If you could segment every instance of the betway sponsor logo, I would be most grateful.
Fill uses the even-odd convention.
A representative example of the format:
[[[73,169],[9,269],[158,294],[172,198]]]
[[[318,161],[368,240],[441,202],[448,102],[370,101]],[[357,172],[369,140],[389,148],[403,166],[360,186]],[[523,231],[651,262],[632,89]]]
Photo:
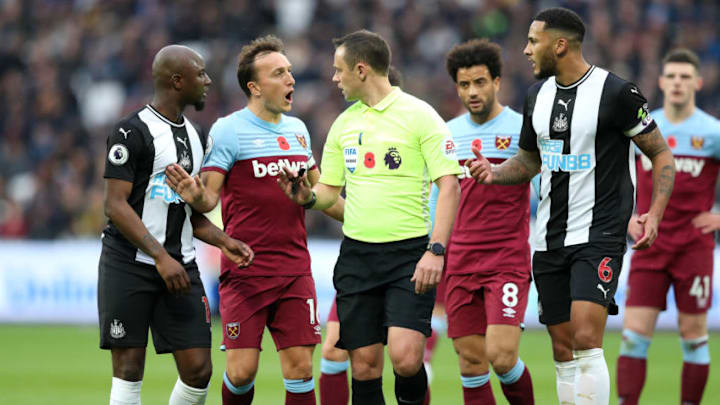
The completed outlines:
[[[271,162],[266,164],[262,163],[257,160],[252,160],[253,173],[256,178],[261,178],[268,175],[273,176],[277,176],[280,170],[284,167],[288,167],[292,170],[297,172],[299,169],[303,168],[307,169],[307,162],[302,161],[290,162],[289,159],[281,159],[276,162]]]
[[[687,157],[675,157],[674,159],[675,161],[676,171],[682,173],[687,173],[694,177],[698,177],[702,171],[704,167],[705,163],[704,159],[693,158]],[[645,171],[652,171],[652,162],[645,155],[641,155],[641,160],[642,166]]]

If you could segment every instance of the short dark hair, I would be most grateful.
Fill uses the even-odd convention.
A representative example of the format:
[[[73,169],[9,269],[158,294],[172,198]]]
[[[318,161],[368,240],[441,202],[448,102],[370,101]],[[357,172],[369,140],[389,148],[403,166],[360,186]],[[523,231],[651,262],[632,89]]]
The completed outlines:
[[[565,31],[574,35],[578,43],[582,43],[585,33],[585,26],[580,16],[572,10],[564,8],[557,7],[543,10],[533,19],[536,21],[541,21],[545,22],[545,30],[554,29]]]
[[[677,48],[669,51],[664,57],[662,61],[663,66],[670,62],[687,63],[692,64],[696,69],[699,73],[700,67],[700,62],[699,58],[696,53],[691,50],[687,48]]]
[[[360,30],[332,40],[336,49],[342,46],[345,48],[345,61],[352,69],[359,62],[364,62],[370,65],[373,70],[383,75],[387,75],[391,61],[391,52],[388,44],[379,34],[366,30]]]
[[[272,35],[268,35],[254,39],[250,44],[243,46],[238,57],[238,61],[237,76],[240,87],[249,98],[251,93],[248,87],[248,82],[256,80],[254,62],[257,56],[266,53],[275,52],[284,53],[284,44],[280,39]]]
[[[402,73],[393,65],[390,65],[388,73],[388,78],[391,85],[394,86],[403,87],[403,83],[404,81]]]
[[[484,38],[482,39],[473,39],[454,46],[449,52],[446,57],[446,68],[453,81],[457,83],[457,73],[460,68],[468,68],[479,65],[485,65],[493,79],[501,76],[502,70],[501,46]]]

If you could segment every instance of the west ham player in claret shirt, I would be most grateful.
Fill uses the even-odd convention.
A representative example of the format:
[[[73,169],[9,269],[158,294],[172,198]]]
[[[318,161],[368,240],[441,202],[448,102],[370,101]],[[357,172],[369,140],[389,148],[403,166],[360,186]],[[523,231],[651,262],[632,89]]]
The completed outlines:
[[[254,380],[257,371],[263,331],[267,325],[279,352],[288,405],[315,404],[314,382],[312,372],[312,355],[315,345],[321,341],[321,329],[317,315],[317,302],[306,239],[305,210],[286,198],[276,184],[276,175],[286,166],[298,171],[307,171],[307,177],[313,185],[319,177],[319,171],[312,155],[308,130],[301,120],[285,115],[291,108],[295,81],[291,72],[291,65],[283,52],[283,44],[277,37],[267,36],[256,39],[242,49],[239,56],[238,77],[240,86],[249,99],[248,106],[216,121],[209,133],[214,144],[203,166],[202,179],[191,177],[176,165],[168,168],[168,180],[181,196],[198,210],[204,212],[214,208],[221,197],[222,215],[226,231],[229,235],[242,235],[255,252],[254,263],[246,269],[238,270],[226,260],[222,259],[219,291],[223,338],[227,359],[222,391],[223,405],[251,404],[254,393]],[[325,212],[342,221],[343,202],[341,198],[338,203]]]
[[[646,99],[636,86],[599,67],[591,65],[584,59],[581,48],[585,27],[580,16],[564,7],[542,10],[530,25],[525,53],[532,64],[535,77],[542,80],[529,89],[523,111],[523,123],[517,155],[494,167],[476,150],[477,159],[470,163],[471,175],[484,184],[516,184],[529,181],[540,171],[539,195],[533,263],[533,274],[539,297],[540,321],[546,325],[551,338],[556,368],[558,403],[609,404],[610,380],[602,345],[607,316],[618,312],[614,296],[625,250],[627,226],[634,206],[635,180],[635,158],[631,141],[651,160],[653,172],[653,197],[648,212],[639,217],[645,233],[634,245],[634,249],[649,248],[657,236],[658,226],[672,191],[675,169],[671,152],[648,111]]]
[[[653,111],[652,115],[665,137],[675,157],[677,174],[673,193],[659,227],[659,235],[652,247],[634,253],[631,260],[628,295],[624,317],[623,338],[617,370],[618,394],[622,405],[634,405],[638,403],[645,379],[647,354],[659,313],[666,308],[667,292],[672,284],[678,313],[678,321],[683,357],[681,377],[681,404],[695,405],[700,403],[708,376],[710,359],[708,344],[707,315],[712,299],[714,232],[720,228],[720,214],[710,212],[715,202],[715,187],[720,167],[720,122],[695,106],[695,94],[703,84],[699,74],[699,59],[691,50],[677,49],[668,53],[663,60],[663,71],[658,83],[664,94],[663,108]],[[652,191],[651,165],[647,157],[639,153],[637,168],[638,178],[637,213],[646,213],[650,207]],[[643,229],[634,214],[628,226],[628,233],[635,241],[643,237]]]
[[[466,172],[460,175],[461,199],[446,255],[447,263],[444,278],[446,293],[444,298],[448,322],[448,332],[458,355],[465,404],[495,404],[488,373],[490,364],[500,380],[503,391],[510,405],[534,404],[531,376],[518,354],[518,349],[531,280],[529,233],[529,187],[527,183],[510,186],[477,184]],[[460,164],[474,157],[470,147],[479,148],[492,163],[499,164],[516,154],[522,122],[522,115],[500,104],[497,94],[500,88],[502,65],[500,45],[484,40],[476,39],[453,47],[446,59],[447,70],[456,85],[458,95],[468,112],[448,122],[452,134]],[[431,208],[439,190],[433,187]]]

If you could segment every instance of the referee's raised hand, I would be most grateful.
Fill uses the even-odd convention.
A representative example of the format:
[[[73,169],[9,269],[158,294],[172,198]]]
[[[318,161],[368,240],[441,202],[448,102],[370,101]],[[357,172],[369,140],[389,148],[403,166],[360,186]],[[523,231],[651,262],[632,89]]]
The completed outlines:
[[[492,184],[493,176],[490,162],[482,155],[479,149],[472,145],[471,150],[476,157],[475,159],[468,159],[465,161],[465,165],[469,170],[471,175],[478,183],[485,184]]]

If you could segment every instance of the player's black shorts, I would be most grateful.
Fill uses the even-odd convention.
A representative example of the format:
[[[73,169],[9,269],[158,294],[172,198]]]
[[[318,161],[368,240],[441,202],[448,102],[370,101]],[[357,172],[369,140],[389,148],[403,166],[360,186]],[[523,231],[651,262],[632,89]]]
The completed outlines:
[[[542,324],[553,325],[570,321],[571,301],[591,301],[607,307],[609,315],[616,315],[619,311],[614,299],[626,247],[624,243],[589,243],[571,246],[549,251],[536,251],[533,256],[533,274],[539,297],[539,319]]]
[[[401,327],[419,331],[427,336],[431,334],[431,317],[435,299],[435,290],[422,294],[415,294],[415,283],[410,282],[417,263],[425,252],[428,241],[428,237],[422,237],[387,243],[365,243],[345,237],[342,243],[339,256],[335,267],[333,280],[337,293],[337,309],[340,326],[340,338],[336,346],[345,349],[354,349],[378,343],[386,344],[388,327]]]
[[[175,295],[168,292],[164,282],[154,266],[138,263],[129,263],[103,249],[99,263],[98,294],[98,305],[100,336],[100,348],[105,349],[135,347],[147,347],[148,326],[152,332],[154,346],[157,353],[167,353],[190,348],[211,348],[210,312],[199,271],[195,262],[184,265],[191,281],[191,292],[183,295]]]

